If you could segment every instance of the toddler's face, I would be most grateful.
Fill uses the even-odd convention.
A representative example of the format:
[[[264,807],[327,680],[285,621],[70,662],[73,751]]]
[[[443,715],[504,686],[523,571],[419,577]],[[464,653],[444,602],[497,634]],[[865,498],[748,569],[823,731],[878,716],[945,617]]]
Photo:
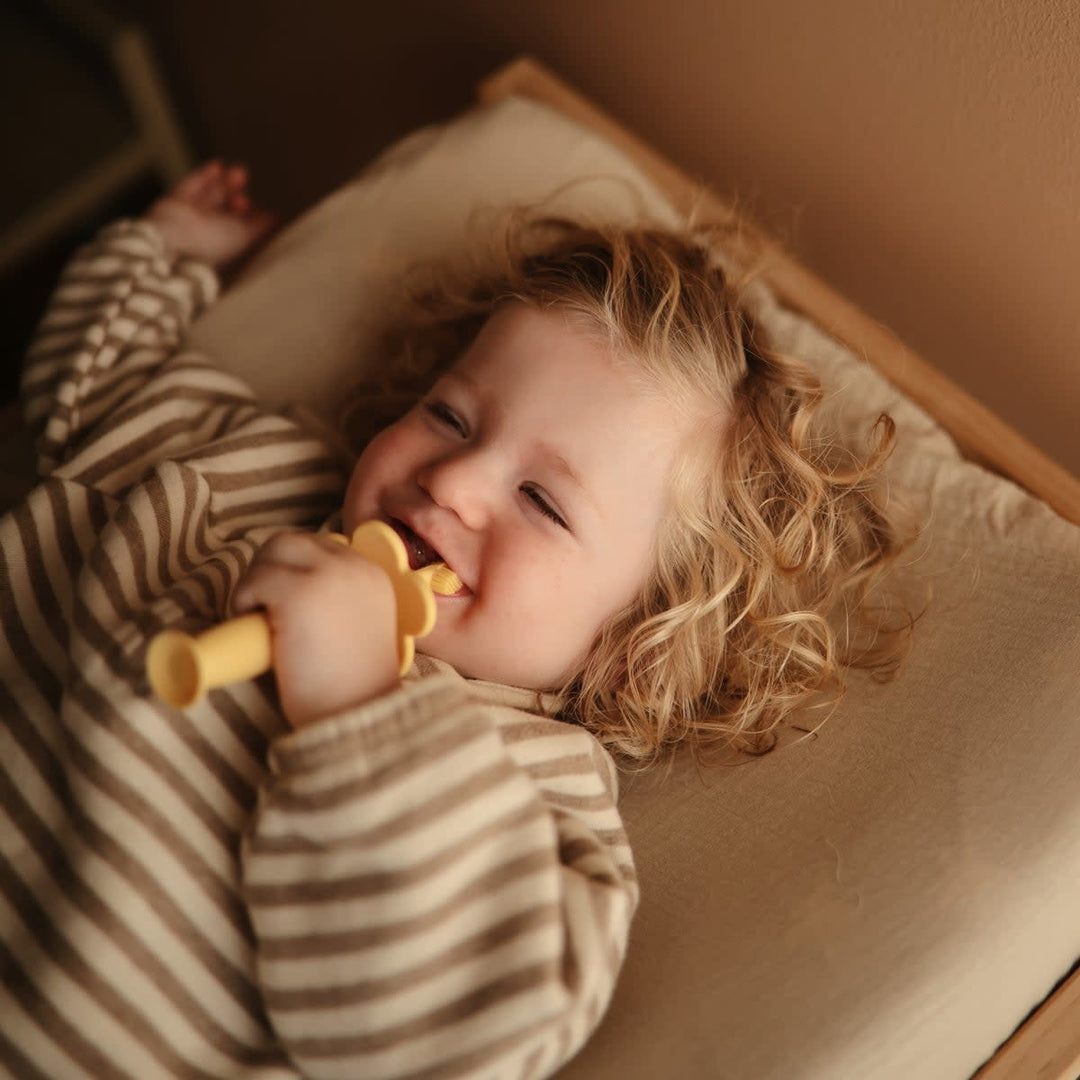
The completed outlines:
[[[691,421],[672,405],[635,383],[607,347],[557,311],[541,311],[513,302],[493,313],[466,353],[413,410],[374,439],[360,457],[346,493],[343,524],[349,532],[369,517],[386,521],[404,537],[413,568],[441,557],[465,583],[459,595],[439,599],[435,631],[418,642],[418,650],[451,663],[462,675],[537,689],[553,688],[577,673],[601,624],[634,597],[650,572],[658,529],[667,507],[672,465],[690,433]]]

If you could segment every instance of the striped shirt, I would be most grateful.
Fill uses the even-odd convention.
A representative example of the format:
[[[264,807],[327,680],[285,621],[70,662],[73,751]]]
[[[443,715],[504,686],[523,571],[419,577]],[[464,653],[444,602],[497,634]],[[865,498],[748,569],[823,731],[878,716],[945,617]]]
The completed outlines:
[[[42,482],[0,524],[0,1071],[14,1077],[145,1080],[169,1078],[541,1077],[578,1050],[610,1000],[637,897],[632,861],[616,806],[614,767],[596,741],[581,729],[534,713],[527,692],[468,681],[423,657],[400,690],[292,732],[277,709],[272,676],[218,690],[184,713],[152,698],[143,671],[147,642],[165,626],[197,631],[222,618],[229,595],[257,549],[275,530],[318,527],[338,506],[346,471],[326,443],[293,421],[263,412],[245,384],[180,347],[185,328],[217,294],[213,272],[195,260],[168,258],[158,234],[146,223],[121,223],[108,229],[68,267],[37,337],[24,379],[28,419],[39,437]]]

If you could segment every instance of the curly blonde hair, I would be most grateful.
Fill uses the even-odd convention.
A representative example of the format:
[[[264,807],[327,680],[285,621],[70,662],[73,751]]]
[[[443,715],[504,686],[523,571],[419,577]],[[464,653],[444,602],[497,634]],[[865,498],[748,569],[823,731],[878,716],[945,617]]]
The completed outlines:
[[[869,599],[904,543],[880,496],[880,472],[896,436],[889,416],[879,416],[870,448],[857,452],[811,423],[824,394],[819,380],[807,366],[770,348],[744,301],[744,281],[734,281],[717,257],[732,226],[665,229],[590,226],[555,218],[510,216],[481,260],[436,275],[418,292],[384,338],[388,362],[380,378],[367,381],[351,401],[345,428],[357,448],[412,407],[466,348],[492,311],[508,300],[562,311],[602,337],[647,382],[706,417],[673,480],[672,509],[659,532],[654,571],[634,601],[604,624],[580,673],[560,691],[561,714],[584,725],[620,757],[646,765],[681,745],[759,753],[773,748],[782,720],[814,700],[835,701],[842,689],[841,668],[855,664],[885,675],[896,665],[910,621],[894,604]]]

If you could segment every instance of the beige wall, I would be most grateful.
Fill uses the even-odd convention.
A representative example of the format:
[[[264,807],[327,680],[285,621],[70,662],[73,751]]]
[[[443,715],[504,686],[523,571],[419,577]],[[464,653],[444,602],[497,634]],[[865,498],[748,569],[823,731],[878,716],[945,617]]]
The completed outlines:
[[[472,80],[517,52],[532,52],[688,169],[739,199],[809,264],[1066,465],[1080,474],[1080,367],[1075,359],[1080,338],[1080,20],[1074,0],[518,0],[447,0],[374,6],[360,1],[194,0],[169,15],[166,0],[128,0],[150,20],[194,127],[207,149],[247,157],[263,178],[266,192],[291,211],[339,180],[381,144],[419,122],[446,115],[466,101]]]

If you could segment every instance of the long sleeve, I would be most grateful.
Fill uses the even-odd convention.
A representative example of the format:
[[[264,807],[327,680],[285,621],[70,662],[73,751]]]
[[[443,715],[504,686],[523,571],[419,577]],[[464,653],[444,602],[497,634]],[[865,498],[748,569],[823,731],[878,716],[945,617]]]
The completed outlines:
[[[547,1076],[583,1042],[605,1008],[623,953],[636,896],[632,863],[617,811],[612,763],[585,731],[506,706],[454,675],[424,678],[377,702],[296,732],[287,731],[268,678],[216,690],[187,712],[172,711],[149,694],[144,672],[146,646],[163,627],[199,631],[221,618],[228,597],[266,537],[283,527],[314,528],[339,506],[347,472],[330,446],[298,423],[262,411],[244,383],[178,346],[182,327],[217,288],[206,268],[166,259],[153,229],[128,224],[109,230],[69,271],[43,326],[26,379],[30,416],[43,442],[45,479],[0,522],[0,862],[0,1074],[79,1080],[108,1076],[264,1080],[361,1076]]]
[[[63,275],[29,351],[22,386],[27,421],[38,436],[39,472],[44,476],[73,457],[90,433],[97,431],[103,421],[122,420],[125,407],[176,352],[185,327],[216,297],[218,286],[213,270],[196,260],[168,255],[158,232],[146,222],[119,222],[109,227],[75,256]],[[161,418],[150,418],[155,431],[154,450],[159,459],[192,440],[191,423],[165,386],[158,387],[165,405]]]
[[[244,383],[176,345],[180,326],[216,288],[206,268],[161,257],[157,235],[140,225],[111,229],[71,267],[43,327],[27,376],[31,419],[45,440],[45,478],[0,523],[0,1018],[0,1075],[68,1080],[132,1077],[178,1080],[298,1080],[267,1022],[255,977],[251,930],[240,895],[239,849],[265,768],[266,746],[284,728],[269,679],[222,688],[185,714],[169,709],[150,694],[144,673],[147,644],[164,627],[201,631],[221,618],[229,595],[260,545],[279,528],[317,528],[339,505],[348,471],[325,441],[293,421],[262,411]]]
[[[255,931],[259,983],[272,1024],[294,1063],[306,1077],[526,1077],[547,1075],[579,1048],[603,1013],[621,963],[637,895],[632,863],[615,804],[610,761],[591,737],[577,727],[477,701],[463,681],[437,677],[412,684],[363,709],[319,723],[278,740],[243,854],[243,892]]]

